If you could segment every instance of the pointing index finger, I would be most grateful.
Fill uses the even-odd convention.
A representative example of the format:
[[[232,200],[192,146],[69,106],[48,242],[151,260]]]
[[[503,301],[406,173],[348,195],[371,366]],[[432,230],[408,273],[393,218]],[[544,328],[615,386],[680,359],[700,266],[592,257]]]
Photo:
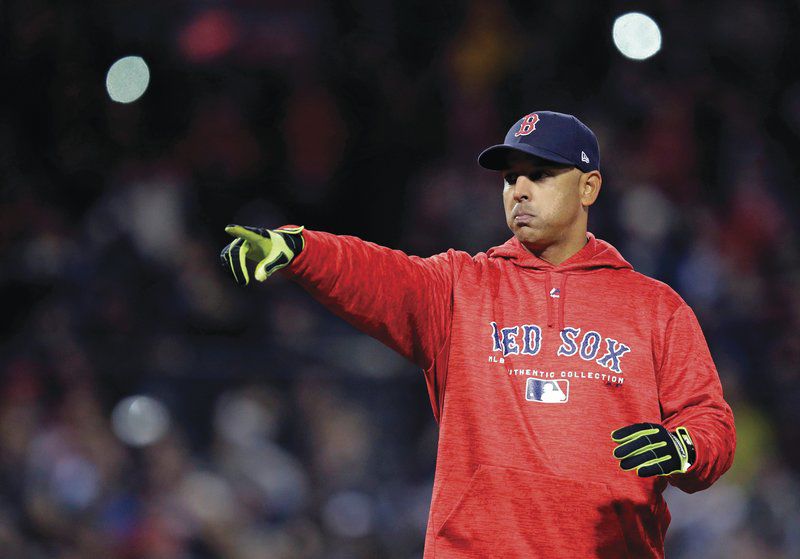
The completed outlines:
[[[264,241],[266,238],[240,225],[231,224],[225,227],[225,232],[234,237],[241,238],[257,244]]]

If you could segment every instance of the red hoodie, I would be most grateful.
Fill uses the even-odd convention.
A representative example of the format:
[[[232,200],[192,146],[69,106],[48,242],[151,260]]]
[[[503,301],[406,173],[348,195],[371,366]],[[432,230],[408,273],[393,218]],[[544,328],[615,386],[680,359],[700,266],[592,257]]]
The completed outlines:
[[[305,230],[306,247],[285,272],[333,312],[422,367],[440,433],[435,477],[425,544],[425,559],[488,558],[576,558],[663,557],[663,543],[670,516],[662,494],[668,482],[689,493],[707,488],[731,466],[735,445],[733,414],[723,398],[720,381],[694,313],[669,286],[635,272],[614,247],[588,233],[588,243],[567,261],[555,266],[532,255],[516,238],[475,256],[453,250],[427,258],[415,257],[355,238]],[[622,471],[612,453],[614,446],[609,434],[616,428],[639,422],[663,423],[669,430],[686,425],[696,445],[697,459],[687,473],[664,477],[638,478],[635,473]]]

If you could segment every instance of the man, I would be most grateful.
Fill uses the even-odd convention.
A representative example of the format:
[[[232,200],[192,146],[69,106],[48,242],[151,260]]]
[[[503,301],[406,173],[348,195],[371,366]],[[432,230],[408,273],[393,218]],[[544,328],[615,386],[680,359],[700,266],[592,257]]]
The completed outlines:
[[[612,246],[587,232],[587,212],[600,193],[599,148],[593,132],[572,115],[541,111],[524,116],[510,129],[503,144],[491,147],[478,156],[481,166],[502,172],[504,213],[513,238],[475,257],[453,250],[427,258],[411,256],[354,238],[291,227],[271,230],[230,226],[225,230],[237,238],[222,253],[223,262],[239,283],[249,283],[248,259],[256,263],[255,277],[261,281],[280,269],[338,315],[422,366],[440,435],[436,470],[425,545],[425,559],[486,558],[663,557],[663,540],[670,518],[662,493],[668,482],[689,493],[707,488],[730,467],[736,442],[733,418],[700,327],[690,307],[667,285],[639,274]]]

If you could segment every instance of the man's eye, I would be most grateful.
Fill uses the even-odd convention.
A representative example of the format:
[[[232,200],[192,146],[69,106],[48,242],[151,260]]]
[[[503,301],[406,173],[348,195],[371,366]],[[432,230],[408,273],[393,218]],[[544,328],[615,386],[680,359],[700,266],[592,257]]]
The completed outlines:
[[[535,182],[549,175],[550,174],[545,171],[536,171],[532,173],[528,175],[527,175],[530,180]]]
[[[509,185],[514,185],[517,179],[518,175],[514,174],[509,174],[504,177],[504,179],[505,183]]]

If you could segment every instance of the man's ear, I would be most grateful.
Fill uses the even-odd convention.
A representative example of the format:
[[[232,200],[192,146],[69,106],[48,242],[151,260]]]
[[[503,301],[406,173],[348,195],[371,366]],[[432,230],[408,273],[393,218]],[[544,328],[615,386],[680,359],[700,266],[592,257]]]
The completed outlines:
[[[590,207],[596,200],[600,191],[602,183],[602,177],[599,171],[595,170],[588,173],[583,174],[580,180],[580,191],[581,203],[583,207]]]

